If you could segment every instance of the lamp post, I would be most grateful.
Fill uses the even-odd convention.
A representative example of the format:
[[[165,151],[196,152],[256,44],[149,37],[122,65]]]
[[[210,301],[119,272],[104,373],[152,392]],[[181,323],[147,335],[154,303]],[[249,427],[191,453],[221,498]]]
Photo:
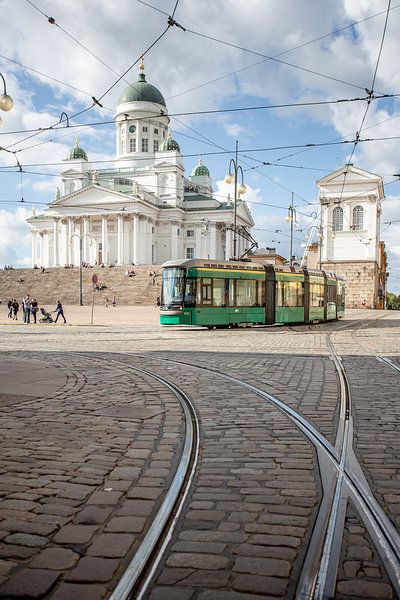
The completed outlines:
[[[86,236],[90,238],[90,245],[92,245],[93,239],[91,235],[87,233],[82,234],[73,234],[70,239],[70,245],[72,245],[72,239],[76,236],[79,240],[79,270],[80,268],[79,275],[79,306],[83,306],[83,281],[82,264],[82,260],[83,240]]]
[[[288,214],[286,218],[286,221],[290,222],[290,255],[289,262],[291,268],[293,265],[293,226],[295,222],[296,224],[296,211],[293,206],[293,197],[294,195],[292,191],[291,204],[288,208]]]
[[[237,219],[237,196],[246,193],[247,189],[243,181],[243,172],[242,167],[238,165],[238,141],[236,141],[235,148],[235,159],[232,158],[229,163],[229,167],[227,175],[225,177],[224,181],[229,184],[234,183],[234,216],[233,231],[234,235],[233,242],[233,259],[236,260],[237,256],[237,225],[236,227]],[[241,183],[238,187],[238,175],[239,171],[241,175]]]
[[[3,94],[0,95],[0,109],[7,112],[11,110],[13,107],[13,99],[7,93],[5,80],[2,74],[0,72],[0,76],[3,82],[3,85],[4,89]],[[2,118],[0,116],[0,127],[2,123]]]

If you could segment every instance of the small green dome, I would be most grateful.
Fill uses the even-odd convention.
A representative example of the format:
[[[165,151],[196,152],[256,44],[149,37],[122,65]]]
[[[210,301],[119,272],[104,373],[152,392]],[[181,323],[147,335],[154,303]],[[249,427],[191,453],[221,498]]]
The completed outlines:
[[[120,104],[128,102],[148,102],[160,104],[166,107],[166,104],[164,98],[159,90],[154,86],[146,82],[145,74],[140,72],[137,82],[128,86],[121,95],[118,102]]]
[[[180,148],[178,143],[173,139],[171,138],[171,134],[169,133],[168,137],[162,143],[160,147],[160,151],[170,151],[172,150],[180,152]]]
[[[210,173],[207,167],[203,164],[201,159],[199,159],[199,161],[192,171],[191,175],[194,176],[206,176],[210,177]]]
[[[85,150],[80,147],[78,142],[78,138],[76,138],[76,142],[74,147],[71,148],[68,154],[67,160],[81,159],[87,161],[88,161],[88,158],[86,153]]]

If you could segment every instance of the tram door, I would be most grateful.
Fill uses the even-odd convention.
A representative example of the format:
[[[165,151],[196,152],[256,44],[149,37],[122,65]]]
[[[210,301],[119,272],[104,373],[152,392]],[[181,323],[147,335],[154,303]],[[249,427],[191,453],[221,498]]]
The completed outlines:
[[[306,268],[303,269],[304,279],[304,323],[309,323],[310,321],[309,317],[310,297],[310,293],[309,274]]]
[[[273,265],[264,265],[265,270],[266,274],[265,283],[265,320],[266,324],[275,324],[275,281],[276,279],[275,275],[275,271]]]

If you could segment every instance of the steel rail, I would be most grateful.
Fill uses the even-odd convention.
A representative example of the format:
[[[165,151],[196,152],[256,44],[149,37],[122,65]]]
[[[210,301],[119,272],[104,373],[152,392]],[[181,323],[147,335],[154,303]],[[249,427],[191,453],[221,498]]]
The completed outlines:
[[[107,362],[141,373],[158,381],[170,390],[181,404],[185,420],[185,440],[181,458],[170,487],[152,523],[140,545],[117,585],[108,600],[126,600],[134,596],[136,600],[142,599],[155,572],[172,535],[192,483],[199,456],[199,442],[200,438],[199,421],[194,407],[189,397],[174,383],[163,377],[146,369],[130,365],[125,362],[111,359]],[[90,357],[95,360],[104,362],[106,359],[98,357]]]
[[[341,478],[340,489],[345,489],[352,498],[359,511],[361,517],[371,534],[395,590],[400,596],[400,537],[397,531],[375,498],[364,476],[350,443],[352,436],[352,424],[349,418],[348,431],[344,433],[344,445],[346,439],[346,454],[339,454],[337,450],[305,417],[270,394],[246,382],[231,376],[206,367],[159,357],[152,357],[158,360],[186,366],[212,373],[222,378],[235,383],[251,391],[271,403],[288,417],[306,436],[316,448],[318,453],[324,456],[326,465],[333,469],[335,478]],[[318,589],[319,598],[328,597],[323,590],[324,585]],[[300,595],[300,589],[297,598],[314,598],[313,595]],[[309,587],[313,594],[317,589],[315,583]],[[337,531],[332,531],[331,538],[337,540]],[[329,577],[331,586],[333,578]],[[335,490],[339,488],[335,484]]]

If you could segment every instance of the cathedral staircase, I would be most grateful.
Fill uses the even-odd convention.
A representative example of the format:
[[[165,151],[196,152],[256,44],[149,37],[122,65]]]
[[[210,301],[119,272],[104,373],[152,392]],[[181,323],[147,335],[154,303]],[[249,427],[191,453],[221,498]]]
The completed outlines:
[[[83,277],[83,301],[84,305],[90,304],[92,300],[92,275],[97,274],[98,283],[107,287],[94,292],[94,301],[96,305],[104,305],[107,298],[110,306],[114,295],[118,305],[155,305],[157,297],[161,295],[161,267],[153,264],[148,266],[120,267],[91,267],[82,269]],[[19,302],[27,294],[36,299],[40,305],[56,305],[57,299],[66,305],[79,304],[79,267],[67,269],[59,268],[47,268],[43,274],[40,269],[22,269],[0,270],[0,298],[3,304],[7,303],[10,298],[16,298]],[[126,269],[135,271],[135,276],[130,277],[126,276]],[[156,273],[154,278],[150,273]]]

